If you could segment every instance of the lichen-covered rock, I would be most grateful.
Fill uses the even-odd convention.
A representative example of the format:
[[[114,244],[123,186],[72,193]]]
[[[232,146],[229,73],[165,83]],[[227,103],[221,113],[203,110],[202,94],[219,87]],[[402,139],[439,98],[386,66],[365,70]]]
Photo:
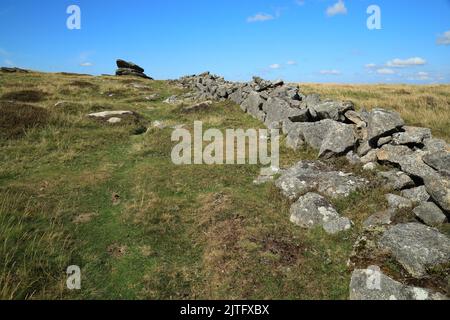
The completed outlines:
[[[327,233],[332,234],[347,230],[351,228],[351,223],[349,219],[341,217],[330,203],[323,197],[314,193],[308,193],[301,197],[292,205],[290,210],[291,216],[290,221],[297,225],[306,228],[312,228],[318,226],[322,226]]]
[[[380,248],[384,249],[391,253],[396,260],[413,276],[417,278],[422,278],[426,276],[429,269],[450,261],[450,239],[435,229],[418,223],[409,223],[396,225],[387,229],[379,241]]]
[[[354,110],[354,106],[353,103],[349,102],[326,101],[316,104],[309,109],[314,109],[310,112],[315,115],[316,120],[320,120],[329,119],[342,122],[345,121],[345,113],[350,110]]]
[[[265,101],[258,92],[252,91],[248,96],[242,103],[241,106],[242,109],[257,119],[263,122],[265,121],[265,112],[262,111],[262,107]]]
[[[294,166],[286,170],[275,183],[277,187],[281,190],[282,194],[292,200],[296,200],[299,196],[315,190],[332,198],[348,197],[350,193],[363,188],[368,182],[364,179],[351,174],[336,170],[320,161],[301,161]]]
[[[388,203],[390,209],[394,211],[395,212],[399,210],[408,209],[412,209],[413,205],[412,201],[406,198],[392,194],[387,194],[385,197]]]
[[[374,109],[369,113],[367,130],[368,128],[368,140],[372,142],[378,140],[378,138],[389,135],[396,132],[399,129],[405,124],[403,120],[397,112],[380,109]]]
[[[392,143],[394,145],[422,145],[425,139],[431,139],[431,130],[427,128],[414,127],[408,126],[403,127],[404,132],[394,133]]]
[[[435,204],[431,202],[424,202],[413,210],[414,214],[422,221],[426,224],[434,227],[442,225],[447,220],[441,209]]]
[[[409,199],[414,202],[412,203],[418,204],[423,202],[427,202],[430,198],[430,196],[426,190],[425,186],[421,186],[414,188],[410,189],[406,189],[401,192],[401,196],[405,198]]]
[[[439,172],[441,174],[445,176],[450,177],[450,152],[446,151],[437,151],[439,152],[434,152],[427,154],[422,157],[422,160],[428,165]]]
[[[450,179],[436,174],[436,175],[427,176],[424,180],[426,189],[434,201],[443,209],[448,213],[450,210]]]
[[[405,285],[389,277],[382,273],[379,267],[375,266],[371,266],[366,269],[357,269],[353,271],[350,284],[350,300],[446,300],[445,296],[439,293],[433,292],[427,289]]]
[[[337,122],[335,122],[332,127],[329,128],[328,133],[324,138],[320,147],[319,157],[326,158],[330,158],[336,156],[342,155],[346,153],[353,148],[356,142],[356,138],[354,134],[354,130],[353,125],[349,125]]]
[[[378,175],[379,176],[384,179],[385,183],[386,182],[385,186],[389,189],[397,190],[401,190],[405,188],[410,188],[415,186],[414,182],[408,175],[401,171],[395,170],[391,170],[389,171],[383,172],[379,172]]]

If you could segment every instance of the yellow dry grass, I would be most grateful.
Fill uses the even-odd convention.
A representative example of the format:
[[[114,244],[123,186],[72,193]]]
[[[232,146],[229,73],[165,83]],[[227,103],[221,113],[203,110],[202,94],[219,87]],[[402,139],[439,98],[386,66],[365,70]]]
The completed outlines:
[[[328,99],[349,100],[353,101],[358,109],[364,108],[370,110],[377,107],[395,110],[400,113],[408,125],[428,127],[432,129],[433,134],[437,137],[450,141],[450,85],[408,85],[400,84],[390,85],[386,84],[368,85],[338,84],[300,84],[302,93],[306,94],[317,93],[324,98]]]

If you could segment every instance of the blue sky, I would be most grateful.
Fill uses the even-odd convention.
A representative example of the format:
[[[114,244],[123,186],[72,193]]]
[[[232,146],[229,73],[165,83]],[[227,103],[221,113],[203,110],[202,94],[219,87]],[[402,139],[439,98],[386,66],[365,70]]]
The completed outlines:
[[[409,83],[450,83],[450,0],[213,0],[0,0],[0,65],[21,67],[50,72],[62,71],[98,74],[104,73],[111,74],[115,72],[115,59],[122,58],[133,61],[145,68],[147,74],[158,79],[174,78],[207,70],[224,76],[230,80],[248,80],[254,74],[270,79],[282,78],[289,81],[318,82],[378,83],[382,82]],[[66,27],[67,9],[71,5],[78,5],[81,10],[81,30],[70,30]],[[366,23],[368,18],[367,7],[374,4],[381,9],[381,30],[368,30]]]

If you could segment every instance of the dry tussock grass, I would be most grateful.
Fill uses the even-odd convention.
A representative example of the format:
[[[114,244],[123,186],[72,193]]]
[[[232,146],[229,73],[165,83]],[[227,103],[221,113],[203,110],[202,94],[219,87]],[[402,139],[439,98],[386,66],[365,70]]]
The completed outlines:
[[[383,85],[385,84],[375,85],[325,84],[300,84],[302,92],[306,94],[317,93],[324,98],[353,101],[358,108],[363,108],[370,110],[376,107],[380,107],[388,109],[393,109],[400,113],[405,120],[409,125],[422,126],[431,128],[435,136],[445,139],[450,142],[450,85]]]

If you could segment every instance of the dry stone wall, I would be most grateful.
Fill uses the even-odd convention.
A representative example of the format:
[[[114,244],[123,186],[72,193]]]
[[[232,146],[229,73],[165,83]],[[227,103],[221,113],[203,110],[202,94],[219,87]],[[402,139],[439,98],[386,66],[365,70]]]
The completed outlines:
[[[397,112],[376,108],[370,111],[364,110],[357,111],[352,102],[324,100],[318,95],[302,95],[299,86],[277,81],[267,81],[255,76],[252,81],[245,83],[228,82],[221,77],[207,73],[183,77],[177,81],[192,91],[191,98],[198,100],[231,100],[240,105],[242,110],[265,124],[269,128],[281,129],[286,136],[287,145],[295,150],[307,145],[317,150],[320,160],[311,162],[301,161],[293,167],[285,170],[275,184],[285,196],[296,202],[291,207],[291,221],[302,227],[309,228],[320,226],[327,232],[333,234],[345,231],[352,227],[352,222],[338,214],[325,197],[346,197],[351,192],[364,187],[364,180],[349,173],[341,172],[322,160],[344,155],[353,164],[361,164],[365,170],[375,170],[378,164],[392,165],[392,170],[377,173],[389,189],[401,192],[401,196],[390,194],[385,195],[390,209],[368,218],[364,225],[368,232],[361,236],[355,245],[353,256],[348,265],[353,266],[353,257],[357,260],[362,253],[361,243],[373,243],[374,248],[389,253],[415,279],[425,279],[432,269],[442,265],[450,265],[450,239],[434,228],[448,222],[450,211],[450,146],[446,141],[434,138],[430,129],[408,126]],[[368,269],[355,269],[350,286],[350,298],[359,299],[445,299],[443,295],[426,289],[407,286],[396,281],[381,273],[376,266],[367,266]],[[411,210],[416,216],[417,222],[394,224],[398,211]],[[376,274],[381,282],[376,288],[367,288],[366,277]],[[317,189],[320,195],[311,192]]]

